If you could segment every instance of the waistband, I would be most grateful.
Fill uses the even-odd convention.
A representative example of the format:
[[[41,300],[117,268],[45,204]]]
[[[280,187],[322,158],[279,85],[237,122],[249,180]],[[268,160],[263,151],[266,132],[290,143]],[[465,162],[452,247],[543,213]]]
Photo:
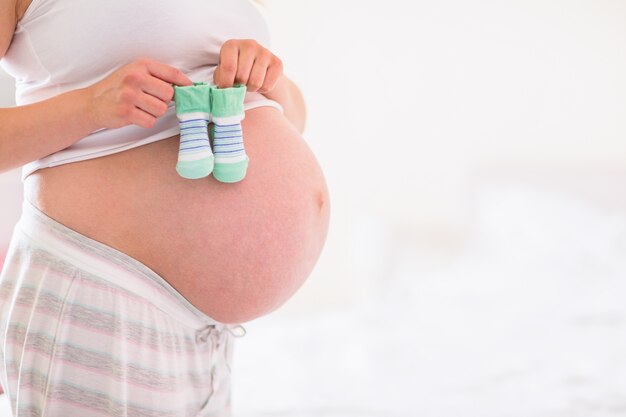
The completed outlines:
[[[245,336],[245,329],[240,325],[228,325],[217,321],[196,308],[163,278],[144,264],[121,251],[88,237],[60,223],[41,211],[25,198],[22,204],[22,214],[15,228],[28,237],[32,244],[69,263],[112,284],[131,292],[140,297],[148,300],[159,309],[186,326],[200,330],[209,326],[218,330],[228,330],[236,337]]]

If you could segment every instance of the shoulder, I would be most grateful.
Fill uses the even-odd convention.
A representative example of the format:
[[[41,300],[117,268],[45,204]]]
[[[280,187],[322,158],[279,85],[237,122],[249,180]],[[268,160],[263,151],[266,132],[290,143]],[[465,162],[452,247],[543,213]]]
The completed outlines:
[[[0,0],[0,57],[3,57],[11,42],[18,19],[18,3],[23,3],[23,0]]]

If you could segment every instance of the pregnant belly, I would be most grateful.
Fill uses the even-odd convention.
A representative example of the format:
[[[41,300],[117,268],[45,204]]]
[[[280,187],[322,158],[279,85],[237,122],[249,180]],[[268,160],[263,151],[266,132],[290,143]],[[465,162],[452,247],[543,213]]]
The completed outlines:
[[[174,137],[108,156],[37,171],[25,180],[26,198],[54,219],[83,234],[126,253],[154,270],[199,309],[224,324],[245,322],[268,313],[283,304],[304,282],[314,267],[325,241],[329,218],[328,192],[322,172],[314,156],[297,131],[275,108],[262,107],[247,111],[242,123],[246,150],[251,160],[245,180],[235,184],[220,183],[212,177],[194,180],[181,178],[175,171],[179,137]]]

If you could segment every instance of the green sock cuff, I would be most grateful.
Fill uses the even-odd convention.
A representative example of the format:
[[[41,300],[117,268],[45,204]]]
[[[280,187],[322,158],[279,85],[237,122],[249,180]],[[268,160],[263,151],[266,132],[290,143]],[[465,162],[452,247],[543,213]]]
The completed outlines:
[[[213,117],[230,117],[244,114],[244,102],[246,91],[247,90],[245,85],[236,85],[229,88],[219,88],[216,86],[211,87],[211,104]]]
[[[210,102],[211,92],[211,85],[204,83],[195,83],[191,86],[174,86],[175,94],[174,99],[175,97],[176,114],[180,115],[182,114],[198,112],[211,113],[211,106]]]

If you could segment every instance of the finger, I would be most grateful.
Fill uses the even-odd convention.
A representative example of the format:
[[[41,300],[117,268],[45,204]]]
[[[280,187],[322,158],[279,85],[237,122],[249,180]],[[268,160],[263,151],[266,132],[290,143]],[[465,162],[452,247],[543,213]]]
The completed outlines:
[[[246,83],[247,91],[255,92],[259,90],[263,86],[267,71],[267,65],[263,64],[256,60],[250,74],[249,78]]]
[[[164,102],[151,95],[145,93],[140,95],[135,103],[136,107],[153,116],[157,118],[162,116],[167,110],[167,104]]]
[[[172,85],[158,78],[154,77],[148,77],[144,82],[142,86],[142,91],[153,96],[162,101],[168,104],[172,99],[174,95],[174,89]]]
[[[238,58],[236,76],[234,82],[238,84],[247,84],[252,70],[255,63],[255,55],[249,51],[245,51],[240,49]]]
[[[145,128],[149,128],[153,127],[156,122],[156,118],[153,116],[138,108],[135,108],[131,113],[131,117],[132,123],[141,127]]]
[[[276,86],[281,76],[283,76],[282,65],[270,65],[267,69],[262,86],[257,90],[262,93],[266,93],[273,90]]]
[[[146,59],[145,62],[148,71],[151,75],[171,84],[184,86],[188,86],[194,84],[191,80],[179,70],[175,68],[165,64],[155,61]]]
[[[225,42],[220,51],[220,57],[218,67],[216,70],[216,76],[215,83],[221,88],[227,88],[233,86],[237,72],[239,49],[236,43],[232,42]]]

